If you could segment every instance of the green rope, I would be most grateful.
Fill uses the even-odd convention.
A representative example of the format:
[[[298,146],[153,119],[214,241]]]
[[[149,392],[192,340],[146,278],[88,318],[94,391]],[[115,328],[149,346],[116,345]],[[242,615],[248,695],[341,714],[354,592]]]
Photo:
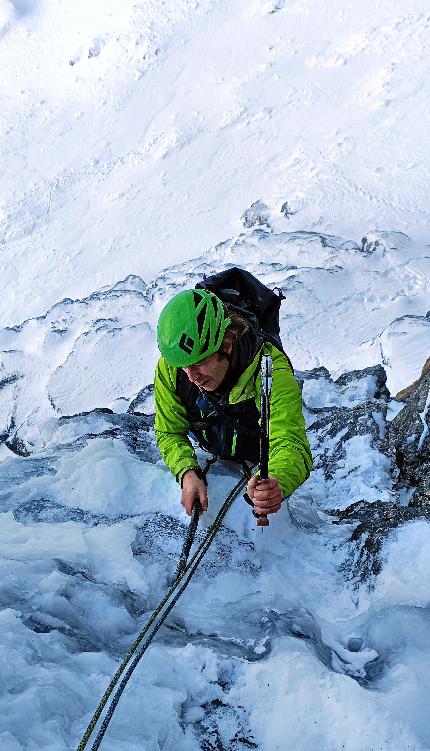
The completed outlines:
[[[205,537],[189,562],[169,589],[165,596],[153,613],[141,632],[133,644],[113,677],[102,698],[88,726],[76,751],[84,751],[100,717],[109,699],[128,664],[159,615],[177,589],[176,595],[162,616],[159,623],[154,626],[153,632],[148,638],[137,655],[120,685],[106,716],[91,751],[97,751],[123,690],[136,666],[165,619],[189,583],[203,557],[207,552],[227,512],[237,496],[246,484],[249,477],[245,475],[234,487],[227,497]],[[186,581],[180,589],[178,589],[181,582],[186,576]]]

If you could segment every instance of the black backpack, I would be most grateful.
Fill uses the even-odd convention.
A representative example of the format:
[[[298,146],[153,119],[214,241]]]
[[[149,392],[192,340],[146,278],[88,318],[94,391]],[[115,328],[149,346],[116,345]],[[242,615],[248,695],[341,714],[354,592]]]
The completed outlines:
[[[280,336],[279,315],[280,305],[285,296],[279,288],[277,292],[270,289],[249,272],[236,266],[208,277],[204,276],[203,280],[195,285],[197,289],[204,289],[215,293],[231,310],[235,311],[249,320],[253,331],[262,338],[278,347],[286,356],[292,369],[290,361],[284,350]]]

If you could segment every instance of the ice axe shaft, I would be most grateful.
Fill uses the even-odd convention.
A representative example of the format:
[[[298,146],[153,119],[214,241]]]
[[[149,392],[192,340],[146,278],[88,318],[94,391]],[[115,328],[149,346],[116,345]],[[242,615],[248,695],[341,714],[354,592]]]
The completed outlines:
[[[263,355],[261,365],[261,385],[260,408],[260,453],[259,476],[260,480],[266,480],[269,476],[268,470],[269,456],[269,438],[270,416],[270,405],[272,386],[272,359],[270,355]],[[257,520],[257,526],[262,527],[269,526],[269,521],[267,515],[259,515],[254,511],[253,513]]]

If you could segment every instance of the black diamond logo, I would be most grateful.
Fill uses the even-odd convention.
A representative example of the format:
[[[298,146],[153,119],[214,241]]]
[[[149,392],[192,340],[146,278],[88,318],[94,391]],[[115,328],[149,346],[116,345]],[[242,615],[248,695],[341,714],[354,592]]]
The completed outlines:
[[[179,347],[188,354],[191,354],[192,351],[194,346],[194,340],[190,337],[183,333],[179,342]]]

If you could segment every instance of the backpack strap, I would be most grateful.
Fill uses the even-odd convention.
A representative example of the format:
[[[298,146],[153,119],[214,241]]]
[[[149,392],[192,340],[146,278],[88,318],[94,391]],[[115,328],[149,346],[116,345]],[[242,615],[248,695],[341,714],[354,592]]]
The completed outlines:
[[[198,387],[191,383],[182,369],[178,367],[176,378],[176,386],[175,390],[184,405],[189,409],[195,402],[197,397]]]
[[[253,329],[252,330],[254,334],[262,339],[264,344],[266,341],[272,344],[283,353],[286,358],[291,369],[294,376],[294,369],[291,361],[284,349],[281,340],[277,337],[267,332],[260,329]]]

